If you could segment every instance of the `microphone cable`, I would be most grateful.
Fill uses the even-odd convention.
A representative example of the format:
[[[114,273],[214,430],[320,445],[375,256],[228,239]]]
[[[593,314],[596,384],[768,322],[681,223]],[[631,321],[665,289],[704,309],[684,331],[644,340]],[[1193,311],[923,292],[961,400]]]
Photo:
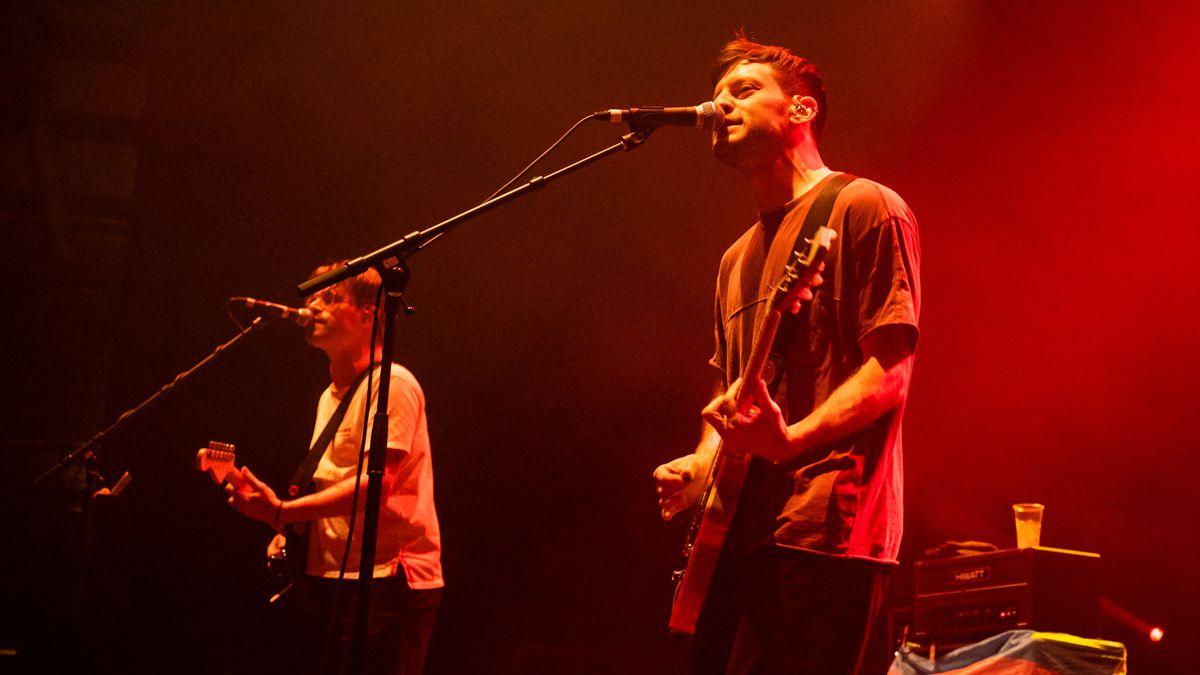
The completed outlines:
[[[578,121],[572,126],[557,140],[548,147],[525,167],[483,201],[486,202],[494,198],[527,173],[539,162],[575,131],[582,123],[593,120],[593,115],[589,114]]]
[[[226,310],[227,314],[234,324],[238,327],[239,331],[244,330],[246,326],[243,323],[235,313],[234,308],[235,304],[231,298],[226,301]]]
[[[238,313],[234,311],[237,305],[231,297],[226,302],[226,312],[229,318],[230,318],[240,331],[245,330],[247,326],[238,315]]]
[[[520,171],[481,202],[485,203],[495,198],[515,182],[526,174],[537,164],[573,133],[584,123],[593,119],[593,115],[589,114],[578,121]],[[446,233],[443,232],[423,242],[416,250],[421,250],[438,239]]]

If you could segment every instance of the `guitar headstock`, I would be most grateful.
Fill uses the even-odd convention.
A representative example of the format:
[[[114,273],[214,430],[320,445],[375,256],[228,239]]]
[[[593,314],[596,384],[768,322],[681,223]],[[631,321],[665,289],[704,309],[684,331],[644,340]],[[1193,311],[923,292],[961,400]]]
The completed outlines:
[[[777,284],[772,290],[768,303],[768,310],[777,310],[782,307],[789,307],[795,303],[803,290],[810,288],[814,278],[820,270],[820,266],[828,252],[836,233],[831,228],[821,227],[812,238],[803,240],[803,248],[792,252],[792,258]]]
[[[207,471],[215,482],[219,484],[223,483],[230,474],[236,471],[235,464],[235,444],[214,441],[210,441],[207,447],[198,451],[196,458],[196,466],[199,471]]]

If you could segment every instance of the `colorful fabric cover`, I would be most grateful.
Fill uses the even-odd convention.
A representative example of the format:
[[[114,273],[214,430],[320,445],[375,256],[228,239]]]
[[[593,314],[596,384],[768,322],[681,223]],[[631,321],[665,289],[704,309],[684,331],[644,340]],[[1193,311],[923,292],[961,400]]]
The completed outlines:
[[[905,647],[898,652],[888,671],[888,675],[931,675],[937,673],[953,673],[957,675],[1126,675],[1126,649],[1121,643],[1092,639],[1086,639],[1063,633],[1036,632],[1029,630],[1014,630],[1001,633],[976,643],[959,648],[932,661],[917,654]]]

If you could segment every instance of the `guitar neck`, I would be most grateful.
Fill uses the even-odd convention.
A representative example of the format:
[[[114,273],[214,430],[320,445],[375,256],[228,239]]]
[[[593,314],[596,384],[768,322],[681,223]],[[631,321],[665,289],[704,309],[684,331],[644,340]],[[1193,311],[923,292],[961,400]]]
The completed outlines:
[[[737,404],[739,411],[744,412],[750,406],[754,388],[748,384],[761,378],[782,318],[782,311],[776,308],[768,311],[764,317],[755,337],[755,341],[749,358],[741,374],[742,386],[738,393]]]
[[[743,385],[739,392],[737,402],[739,411],[744,412],[750,406],[753,387],[746,385],[761,378],[772,348],[786,308],[798,302],[799,295],[804,289],[809,288],[828,251],[835,234],[831,229],[822,226],[812,239],[805,239],[806,249],[793,251],[793,259],[767,301],[767,310],[756,331],[750,356],[741,374]]]

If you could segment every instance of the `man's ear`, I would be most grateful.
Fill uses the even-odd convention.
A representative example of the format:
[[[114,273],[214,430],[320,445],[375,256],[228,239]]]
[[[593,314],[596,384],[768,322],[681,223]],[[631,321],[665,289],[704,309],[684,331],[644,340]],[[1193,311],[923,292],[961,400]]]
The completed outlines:
[[[372,324],[374,318],[375,310],[369,307],[360,307],[361,317],[364,323],[369,326]]]
[[[789,119],[795,123],[799,123],[812,122],[816,117],[818,110],[817,102],[813,97],[809,96],[794,95],[792,98],[792,104],[790,110]]]

